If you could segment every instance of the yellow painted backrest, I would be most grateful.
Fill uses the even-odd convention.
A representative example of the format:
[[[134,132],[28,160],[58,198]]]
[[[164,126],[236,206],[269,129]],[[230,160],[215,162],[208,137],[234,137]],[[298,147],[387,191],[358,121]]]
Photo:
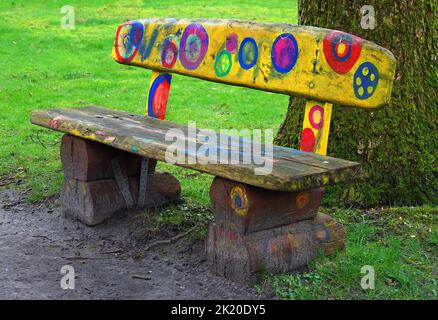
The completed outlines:
[[[381,107],[389,102],[395,71],[395,60],[391,52],[373,43],[343,32],[312,27],[274,23],[262,23],[226,20],[146,19],[127,22],[118,27],[113,52],[114,59],[121,63],[139,66],[161,73],[176,73],[213,81],[248,87],[342,105],[369,108]]]

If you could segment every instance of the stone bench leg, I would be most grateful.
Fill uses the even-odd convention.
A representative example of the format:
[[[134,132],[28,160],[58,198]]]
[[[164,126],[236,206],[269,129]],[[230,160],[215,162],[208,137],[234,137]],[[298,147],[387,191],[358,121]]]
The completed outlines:
[[[211,187],[210,194],[215,220],[209,227],[206,243],[206,255],[216,273],[236,281],[249,281],[258,271],[265,270],[275,273],[293,270],[305,265],[321,251],[327,254],[344,247],[344,228],[338,223],[328,216],[317,212],[324,190],[320,188],[301,192],[282,192],[267,190],[216,177]]]
[[[126,196],[132,200],[131,206],[137,208],[137,202],[139,198],[139,192],[142,157],[95,142],[65,134],[62,139],[61,148],[61,158],[64,175],[64,180],[60,197],[64,213],[68,216],[75,218],[89,225],[95,225],[105,220],[117,212],[128,209],[129,205]],[[144,205],[138,209],[159,207],[179,201],[181,189],[179,182],[176,178],[168,173],[155,172],[156,161],[148,161],[148,170],[147,181],[144,198]],[[113,164],[114,159],[117,163],[119,174],[123,177],[125,189],[123,193],[115,178]]]

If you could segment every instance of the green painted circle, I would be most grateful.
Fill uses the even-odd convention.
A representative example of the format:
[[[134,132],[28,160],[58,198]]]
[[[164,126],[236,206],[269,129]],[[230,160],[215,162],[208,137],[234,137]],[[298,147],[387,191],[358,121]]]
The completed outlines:
[[[223,77],[227,75],[230,71],[232,66],[232,60],[231,55],[228,51],[224,50],[218,54],[218,55],[215,61],[214,68],[215,68],[215,72],[218,77]]]

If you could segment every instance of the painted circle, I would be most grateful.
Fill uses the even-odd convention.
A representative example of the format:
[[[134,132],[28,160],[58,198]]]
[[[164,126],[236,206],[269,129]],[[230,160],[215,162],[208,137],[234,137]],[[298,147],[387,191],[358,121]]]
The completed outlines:
[[[327,241],[330,239],[330,235],[325,225],[321,224],[317,225],[315,225],[314,229],[314,233],[317,240],[320,241]]]
[[[317,130],[321,129],[323,127],[324,119],[324,109],[319,105],[315,105],[310,109],[309,116],[309,121],[313,128]]]
[[[162,47],[161,60],[163,67],[168,68],[172,68],[175,64],[178,58],[178,45],[175,39],[171,38],[167,38],[164,42]]]
[[[233,32],[234,33],[229,34],[226,39],[226,50],[231,53],[232,53],[236,52],[238,44],[238,38],[237,34]]]
[[[296,197],[296,207],[302,209],[300,208],[304,208],[309,202],[309,193],[307,192],[300,192]]]
[[[239,49],[239,62],[242,68],[247,70],[253,67],[257,61],[258,57],[258,48],[256,43],[254,39],[249,37],[246,37],[242,42]]]
[[[313,132],[310,128],[304,128],[302,132],[300,147],[300,150],[308,152],[312,152],[315,144],[315,136]]]
[[[127,23],[120,26],[119,27],[116,34],[115,45],[115,51],[118,61],[125,62],[130,62],[134,58],[137,53],[139,49],[140,44],[143,37],[143,24],[139,22],[133,22],[131,23]]]
[[[298,45],[296,40],[293,35],[288,33],[284,33],[277,37],[272,46],[271,55],[272,62],[275,70],[281,73],[286,73],[290,71],[295,65],[297,61],[298,57]]]
[[[148,104],[148,115],[151,117],[161,119],[161,120],[165,118],[165,111],[167,106],[168,96],[170,88],[171,78],[170,74],[160,74],[154,81],[151,86],[149,91]]]
[[[223,77],[227,75],[230,71],[232,66],[232,60],[231,55],[228,51],[224,50],[219,53],[219,54],[216,58],[214,67],[215,69],[216,75],[219,77]]]
[[[352,47],[353,41],[351,36],[347,34],[343,34],[336,36],[333,40],[331,44],[332,54],[334,58],[338,61],[344,62],[348,60],[351,56]]]
[[[201,24],[189,24],[185,29],[182,36],[180,44],[180,60],[182,65],[187,69],[191,70],[195,69],[199,66],[203,59],[207,51],[209,43],[209,38],[207,33],[204,28]]]
[[[243,188],[242,188],[238,186],[234,186],[231,190],[230,195],[230,201],[231,207],[238,215],[242,216],[246,216],[248,212],[248,201],[247,196]]]
[[[372,96],[378,84],[379,78],[378,70],[375,65],[370,62],[363,62],[358,68],[354,74],[353,85],[354,92],[357,98],[362,100],[367,99]]]
[[[323,49],[325,58],[327,62],[330,66],[335,72],[340,74],[344,74],[351,70],[356,63],[360,55],[361,51],[361,47],[362,39],[358,37],[345,33],[338,31],[333,31],[328,33],[327,33],[323,41]]]

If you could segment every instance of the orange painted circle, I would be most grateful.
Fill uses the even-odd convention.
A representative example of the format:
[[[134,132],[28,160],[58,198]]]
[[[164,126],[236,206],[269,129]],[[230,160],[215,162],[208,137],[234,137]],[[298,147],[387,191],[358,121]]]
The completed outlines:
[[[296,204],[297,208],[303,208],[308,204],[310,199],[309,194],[308,192],[300,192],[296,197]]]

